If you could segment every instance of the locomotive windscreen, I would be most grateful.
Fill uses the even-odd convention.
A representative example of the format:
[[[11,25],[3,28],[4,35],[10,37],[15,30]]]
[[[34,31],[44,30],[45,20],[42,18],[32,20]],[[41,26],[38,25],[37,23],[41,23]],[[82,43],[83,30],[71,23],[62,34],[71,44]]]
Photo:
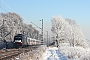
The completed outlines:
[[[22,35],[18,35],[14,37],[14,42],[21,42],[22,38]]]
[[[14,39],[22,39],[22,37],[20,36],[15,36]]]

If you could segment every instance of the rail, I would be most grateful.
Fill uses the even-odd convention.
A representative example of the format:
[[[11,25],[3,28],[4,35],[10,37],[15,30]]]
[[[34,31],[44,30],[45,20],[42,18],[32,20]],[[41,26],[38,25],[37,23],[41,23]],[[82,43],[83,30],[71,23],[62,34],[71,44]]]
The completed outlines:
[[[25,48],[15,49],[8,49],[7,51],[3,50],[0,50],[0,60],[11,60],[9,59],[14,58],[20,54],[24,52],[26,52],[24,53],[31,51],[29,50],[37,49],[34,47],[29,47]]]

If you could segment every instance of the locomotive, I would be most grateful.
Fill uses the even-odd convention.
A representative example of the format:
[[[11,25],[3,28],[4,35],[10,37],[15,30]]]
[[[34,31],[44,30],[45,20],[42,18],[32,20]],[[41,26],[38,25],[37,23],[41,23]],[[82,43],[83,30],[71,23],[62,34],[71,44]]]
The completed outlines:
[[[17,47],[23,47],[35,45],[40,45],[41,43],[41,41],[39,40],[34,39],[26,36],[22,34],[18,34],[14,36],[14,42],[13,40],[14,46],[15,47],[19,48]]]

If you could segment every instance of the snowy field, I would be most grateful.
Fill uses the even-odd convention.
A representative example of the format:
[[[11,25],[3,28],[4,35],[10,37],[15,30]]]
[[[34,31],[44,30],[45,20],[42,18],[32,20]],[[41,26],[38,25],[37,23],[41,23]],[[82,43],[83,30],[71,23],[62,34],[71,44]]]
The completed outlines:
[[[48,47],[46,51],[43,55],[43,59],[41,60],[67,60],[67,57],[63,56],[59,51],[57,47]]]
[[[66,43],[63,43],[59,45],[59,50],[63,55],[68,57],[68,60],[90,60],[90,48],[84,48],[80,46],[73,46],[75,47],[70,46]]]
[[[13,60],[67,60],[67,57],[63,56],[59,51],[57,47],[51,47],[41,46],[35,50],[30,51],[26,53],[23,53],[14,58],[10,59]]]

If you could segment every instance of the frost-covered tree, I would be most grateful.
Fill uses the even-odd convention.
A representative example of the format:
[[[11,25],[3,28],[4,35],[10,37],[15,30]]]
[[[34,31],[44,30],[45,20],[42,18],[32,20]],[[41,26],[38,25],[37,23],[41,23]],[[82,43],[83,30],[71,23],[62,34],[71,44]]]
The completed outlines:
[[[88,45],[82,33],[80,28],[76,23],[74,20],[68,19],[64,19],[60,16],[54,16],[52,19],[52,29],[51,29],[54,34],[54,36],[56,39],[58,45],[62,43],[69,43],[71,47],[72,46],[81,46],[85,48],[89,46]]]
[[[39,31],[38,31],[32,27],[32,25],[29,25],[23,22],[23,18],[21,16],[15,13],[8,12],[8,13],[0,13],[0,38],[3,38],[3,36],[6,36],[5,38],[7,40],[13,41],[13,38],[16,34],[21,34],[21,33],[24,34],[32,38],[37,38],[40,39],[38,36],[39,36]],[[4,29],[3,29],[4,26]],[[4,22],[4,24],[3,23]],[[5,25],[3,26],[3,25]]]
[[[82,32],[81,31],[81,30],[78,24],[73,20],[66,18],[68,19],[65,19],[69,24],[71,26],[72,30],[72,35],[74,42],[75,47],[76,46],[80,46],[87,47],[88,45],[86,40]]]
[[[72,38],[68,36],[67,38],[67,35],[71,35],[70,32],[71,29],[68,28],[71,27],[66,25],[70,25],[66,22],[65,21],[62,17],[58,16],[56,16],[52,18],[52,32],[53,32],[55,36],[53,37],[55,37],[58,44],[59,46],[59,43],[69,42],[69,38],[70,39]],[[69,30],[68,31],[68,29],[69,29]],[[67,32],[67,33],[66,34],[66,32]]]

